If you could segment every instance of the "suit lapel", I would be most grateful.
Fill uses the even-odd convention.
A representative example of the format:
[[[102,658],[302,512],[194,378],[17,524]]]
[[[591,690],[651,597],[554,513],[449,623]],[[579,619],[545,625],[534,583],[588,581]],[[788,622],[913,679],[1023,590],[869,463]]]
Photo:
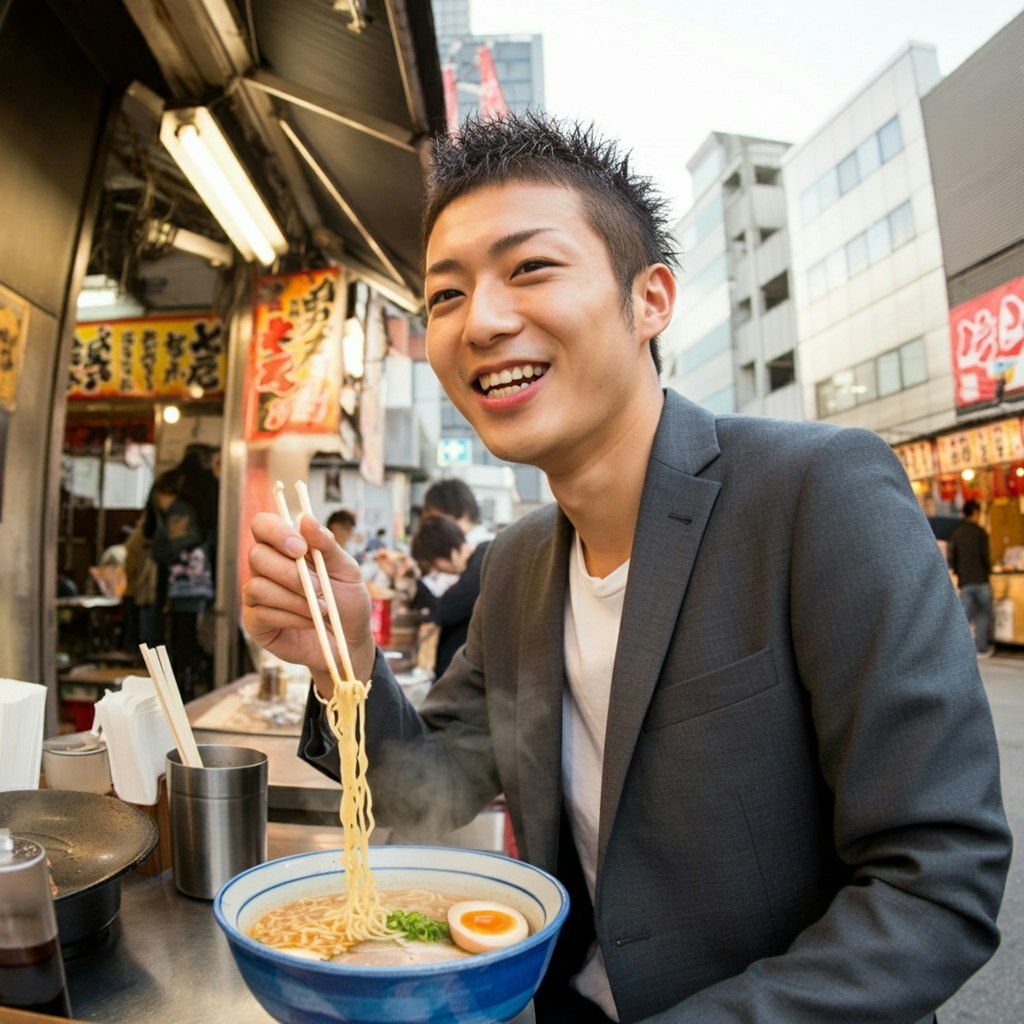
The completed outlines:
[[[524,615],[525,627],[519,639],[517,694],[517,716],[520,730],[517,765],[521,804],[527,811],[523,816],[525,848],[522,852],[530,861],[553,872],[557,864],[561,797],[561,744],[562,698],[564,683],[564,606],[567,581],[567,570],[572,528],[565,516],[558,509],[555,528],[534,554],[525,591],[528,607]]]
[[[719,453],[712,416],[669,391],[647,471],[634,541],[613,674],[604,757],[598,854],[598,877],[636,742],[675,630],[693,566],[719,490],[719,483],[694,476]]]

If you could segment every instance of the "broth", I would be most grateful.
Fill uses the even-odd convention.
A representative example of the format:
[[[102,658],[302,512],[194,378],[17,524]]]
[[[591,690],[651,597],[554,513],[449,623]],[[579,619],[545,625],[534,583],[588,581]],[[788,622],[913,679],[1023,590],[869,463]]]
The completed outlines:
[[[403,966],[420,963],[431,963],[471,956],[448,939],[437,942],[408,941],[403,937],[363,941],[346,948],[341,924],[346,896],[330,893],[325,895],[305,897],[274,909],[263,915],[249,931],[250,937],[282,952],[309,959],[328,960],[353,966]],[[468,897],[417,889],[380,891],[381,904],[390,910],[417,911],[435,920],[445,922],[448,907]]]

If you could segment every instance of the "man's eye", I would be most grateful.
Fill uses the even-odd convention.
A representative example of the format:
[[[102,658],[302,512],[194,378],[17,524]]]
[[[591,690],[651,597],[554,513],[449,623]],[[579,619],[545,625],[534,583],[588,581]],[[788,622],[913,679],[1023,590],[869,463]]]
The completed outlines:
[[[444,302],[456,297],[461,293],[454,289],[442,289],[430,296],[427,305],[428,310],[432,310],[438,303]]]
[[[514,276],[524,273],[529,273],[537,270],[541,270],[552,266],[551,262],[543,259],[531,259],[523,262],[517,267],[513,275]]]

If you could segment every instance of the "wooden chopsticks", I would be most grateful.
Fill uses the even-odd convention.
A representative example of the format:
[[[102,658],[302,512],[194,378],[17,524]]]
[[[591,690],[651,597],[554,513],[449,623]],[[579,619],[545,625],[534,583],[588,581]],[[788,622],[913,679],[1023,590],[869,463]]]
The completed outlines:
[[[154,685],[155,692],[171,731],[174,742],[182,762],[186,767],[203,767],[203,763],[190,726],[181,696],[165,646],[151,648],[142,643],[139,648]]]
[[[312,549],[313,559],[320,583],[329,621],[338,647],[346,680],[351,684],[357,683],[351,661],[343,629],[322,552],[317,549]],[[341,687],[342,681],[334,656],[308,566],[304,556],[298,556],[295,560],[326,665],[335,688]],[[284,494],[284,484],[278,480],[273,489],[280,516],[288,522],[292,522]],[[302,513],[313,516],[313,512],[306,486],[302,480],[296,484]]]

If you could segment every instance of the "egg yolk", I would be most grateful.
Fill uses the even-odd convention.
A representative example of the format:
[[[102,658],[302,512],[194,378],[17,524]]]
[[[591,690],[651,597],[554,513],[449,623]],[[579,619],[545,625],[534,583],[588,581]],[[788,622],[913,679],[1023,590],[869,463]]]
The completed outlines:
[[[484,934],[493,935],[504,933],[512,929],[515,923],[511,915],[493,908],[492,910],[483,910],[469,911],[461,915],[459,919],[462,925],[472,931]]]
[[[487,901],[463,901],[452,906],[447,914],[450,933],[454,942],[461,948],[469,952],[485,952],[502,948],[525,939],[529,933],[529,927],[524,917],[516,909]]]

